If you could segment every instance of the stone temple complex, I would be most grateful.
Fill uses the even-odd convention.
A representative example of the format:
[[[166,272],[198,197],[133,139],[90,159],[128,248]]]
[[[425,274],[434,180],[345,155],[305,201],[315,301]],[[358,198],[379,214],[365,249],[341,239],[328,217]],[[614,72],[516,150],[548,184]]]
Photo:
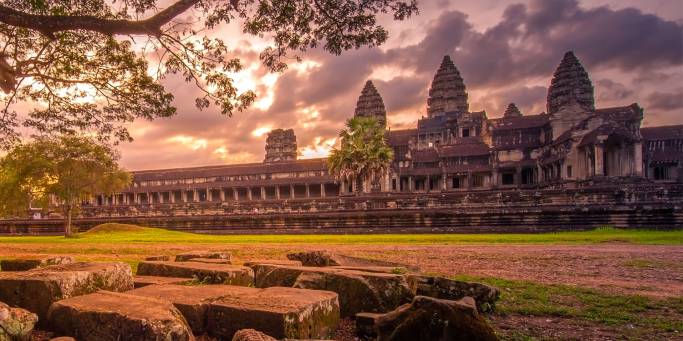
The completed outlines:
[[[523,224],[527,226],[553,225],[560,226],[594,225],[657,226],[683,223],[681,208],[683,201],[683,125],[641,128],[644,110],[636,103],[606,108],[595,107],[593,85],[587,72],[572,52],[566,52],[552,77],[547,96],[547,113],[524,113],[512,102],[502,114],[470,110],[465,82],[450,57],[445,56],[433,79],[426,102],[427,116],[420,118],[413,129],[386,131],[386,140],[395,152],[393,164],[379,185],[366,192],[358,186],[338,181],[328,173],[325,159],[298,160],[295,131],[278,129],[268,134],[264,163],[139,171],[134,173],[133,185],[124,192],[94,197],[83,210],[83,219],[117,218],[154,225],[179,227],[199,224],[208,228],[235,226],[246,228],[274,227],[329,228],[360,226],[382,227],[513,226]],[[364,85],[354,115],[376,117],[383,125],[387,123],[387,111],[378,89],[369,81]]]

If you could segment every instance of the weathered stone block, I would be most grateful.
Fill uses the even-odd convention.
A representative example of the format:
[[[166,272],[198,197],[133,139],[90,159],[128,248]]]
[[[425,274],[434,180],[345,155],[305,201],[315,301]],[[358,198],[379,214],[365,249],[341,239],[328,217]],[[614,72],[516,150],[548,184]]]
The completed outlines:
[[[375,273],[341,269],[333,267],[299,267],[268,265],[255,265],[255,286],[260,287],[279,286],[338,292],[342,316],[351,316],[360,312],[386,312],[411,301],[414,295],[414,285],[402,275],[382,273]]]
[[[132,271],[129,265],[124,263],[71,263],[73,264],[58,265],[21,272],[4,273],[0,271],[0,300],[12,306],[24,308],[38,315],[40,326],[46,319],[48,309],[53,302],[68,298],[92,293],[101,290],[117,291],[121,292],[133,289]]]
[[[339,307],[337,294],[331,292],[277,287],[261,289],[248,287],[221,285],[191,286],[167,285],[154,285],[130,291],[126,294],[158,298],[172,302],[184,316],[195,334],[207,334],[220,339],[230,339],[238,329],[253,328],[279,338],[315,338],[324,337],[335,329],[339,319]]]
[[[213,264],[194,262],[142,262],[138,264],[137,275],[146,276],[178,277],[185,278],[193,278],[204,284],[224,284],[248,286],[253,284],[254,273],[252,269],[247,267],[241,266],[222,264]]]
[[[458,300],[467,297],[472,297],[475,301],[480,313],[494,310],[496,301],[499,299],[500,291],[496,288],[485,284],[452,280],[447,278],[439,277],[415,275],[409,276],[416,282],[416,294],[418,295],[450,300]]]
[[[51,306],[48,316],[52,328],[59,333],[72,336],[81,341],[129,341],[147,340],[151,341],[164,340],[183,341],[195,339],[180,312],[169,302],[163,300],[120,293],[101,291],[96,293],[67,299],[55,303]]]
[[[278,340],[265,334],[259,331],[252,329],[243,329],[236,332],[231,341],[276,341]]]
[[[186,261],[191,262],[195,262],[211,264],[228,264],[228,265],[232,264],[232,261],[228,259],[208,258],[192,258]]]
[[[305,252],[291,253],[287,254],[287,258],[290,260],[300,261],[304,266],[315,266],[320,267],[333,266],[337,266],[342,265],[334,259],[333,255],[327,252],[323,251],[311,251],[309,252]]]
[[[160,255],[158,256],[150,256],[145,258],[146,261],[171,261],[171,256],[165,255]]]
[[[208,313],[208,326],[209,334],[220,339],[230,339],[239,329],[253,328],[261,331],[276,338],[299,339],[315,339],[324,338],[333,332],[337,325],[340,317],[340,308],[337,294],[327,291],[294,289],[290,288],[273,287],[254,291],[250,294],[226,295],[211,303]]]
[[[0,269],[3,271],[27,271],[33,269],[53,265],[75,263],[75,258],[71,256],[45,256],[33,258],[35,257],[12,259],[4,259],[0,261]]]
[[[195,258],[223,259],[230,260],[231,258],[230,253],[224,252],[200,251],[192,251],[176,255],[175,260],[177,262],[183,262]]]
[[[380,268],[384,267],[389,268],[404,268],[413,271],[419,271],[419,268],[393,262],[350,256],[322,251],[309,251],[307,252],[287,253],[287,259],[301,261],[304,266],[314,266],[318,267],[337,266],[347,267],[351,268],[356,267],[373,267]]]
[[[262,264],[280,265],[295,266],[302,266],[302,262],[301,261],[293,260],[251,260],[243,263],[244,266],[252,267],[253,265]]]
[[[378,333],[377,341],[400,341],[405,340],[418,341],[451,340],[494,341],[498,339],[493,330],[482,316],[478,313],[473,299],[468,297],[458,301],[442,300],[424,296],[416,296],[412,303],[404,305],[395,310],[380,317],[376,320],[376,329]]]
[[[376,327],[378,318],[385,314],[377,313],[359,313],[355,315],[355,322],[357,335],[363,340],[372,340],[376,339],[377,335],[377,329]]]
[[[144,287],[149,285],[168,284],[186,284],[192,280],[188,278],[170,277],[146,276],[139,276],[137,275],[133,277],[134,284],[134,288],[139,288]]]
[[[0,341],[17,341],[30,340],[30,335],[38,319],[37,315],[20,308],[13,308],[4,303],[0,302]]]

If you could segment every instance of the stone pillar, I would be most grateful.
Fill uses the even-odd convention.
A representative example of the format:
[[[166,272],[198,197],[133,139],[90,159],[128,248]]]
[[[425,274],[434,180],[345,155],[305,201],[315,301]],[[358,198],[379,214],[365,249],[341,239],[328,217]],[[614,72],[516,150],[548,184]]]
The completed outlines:
[[[600,176],[606,175],[604,173],[604,148],[603,144],[597,144],[594,146],[595,150],[595,175]]]
[[[183,190],[185,189],[181,190],[181,200],[183,203],[187,203],[187,190]]]
[[[642,143],[638,142],[633,145],[634,151],[634,156],[633,160],[634,164],[633,171],[634,169],[634,175],[639,176],[644,176],[643,167]]]
[[[237,189],[236,188],[232,188],[233,195],[234,201],[239,201],[239,193]]]
[[[197,189],[193,189],[193,202],[199,202],[199,191]]]
[[[295,198],[294,185],[290,185],[290,199],[294,199]]]
[[[310,188],[309,184],[305,184],[306,192],[306,198],[310,198],[311,197],[310,194]]]
[[[249,201],[253,200],[253,197],[252,190],[249,186],[247,189],[247,197]]]
[[[213,194],[212,189],[208,188],[206,188],[206,201],[208,202],[212,202],[213,200]]]
[[[515,174],[515,185],[519,187],[522,183],[521,179],[522,175],[521,167],[516,167]]]
[[[447,189],[447,177],[446,173],[442,173],[442,180],[441,187],[442,191],[446,191]]]
[[[224,188],[220,188],[220,200],[221,202],[225,202],[226,200],[225,194],[225,190]]]
[[[277,200],[281,199],[280,194],[280,187],[281,186],[277,185],[275,187],[275,195]]]
[[[321,196],[322,198],[326,197],[325,186],[324,182],[323,184],[322,182],[320,185],[320,190]]]
[[[151,204],[153,203],[152,199],[151,194],[152,193],[148,192],[146,193],[147,203],[147,204]]]
[[[267,199],[267,195],[266,188],[263,186],[261,186],[260,189],[261,196],[261,200],[265,200]]]
[[[176,200],[175,199],[175,192],[173,191],[169,191],[169,199],[170,203],[175,204]]]

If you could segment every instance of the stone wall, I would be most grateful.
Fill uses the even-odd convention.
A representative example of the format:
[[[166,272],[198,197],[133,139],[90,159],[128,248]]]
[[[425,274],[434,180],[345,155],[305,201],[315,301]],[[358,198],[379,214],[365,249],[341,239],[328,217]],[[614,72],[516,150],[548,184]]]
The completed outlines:
[[[113,221],[182,230],[218,233],[297,233],[320,232],[332,233],[363,232],[534,232],[585,229],[602,226],[611,226],[629,228],[680,228],[683,224],[683,184],[622,184],[618,186],[606,184],[601,186],[594,185],[585,188],[533,190],[496,190],[425,194],[381,194],[307,200],[264,201],[231,203],[194,203],[182,205],[160,204],[124,207],[98,207],[84,212],[84,217],[75,222],[84,230],[100,223]],[[0,221],[0,233],[60,233],[62,220],[34,220],[30,221]]]

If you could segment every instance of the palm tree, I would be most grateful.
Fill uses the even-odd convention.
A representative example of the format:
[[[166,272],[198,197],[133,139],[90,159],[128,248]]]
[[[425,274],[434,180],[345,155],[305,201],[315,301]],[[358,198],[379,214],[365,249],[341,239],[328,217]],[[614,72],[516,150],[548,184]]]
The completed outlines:
[[[339,149],[333,148],[328,159],[328,168],[331,174],[335,176],[340,180],[351,182],[356,181],[362,184],[365,192],[366,185],[376,183],[389,168],[393,159],[393,149],[387,145],[385,138],[385,130],[374,117],[355,117],[347,121],[346,128],[340,132],[341,145]]]

